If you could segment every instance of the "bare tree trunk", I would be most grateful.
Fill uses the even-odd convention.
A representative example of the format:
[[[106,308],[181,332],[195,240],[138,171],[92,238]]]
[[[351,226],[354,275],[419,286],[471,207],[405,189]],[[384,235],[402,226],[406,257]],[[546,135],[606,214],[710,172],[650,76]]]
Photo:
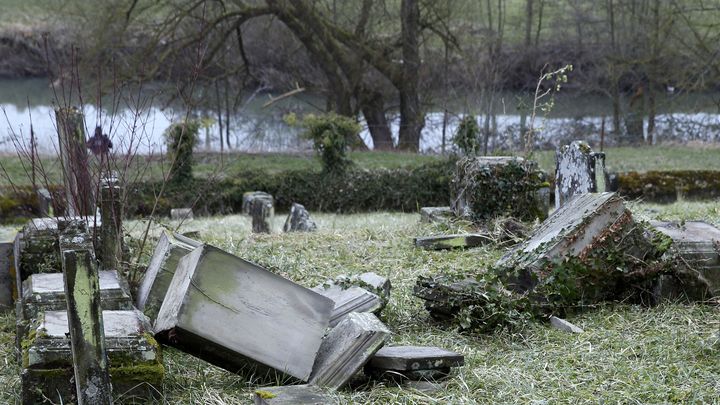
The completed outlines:
[[[392,136],[386,117],[384,107],[383,96],[379,92],[373,91],[367,91],[361,98],[361,109],[367,123],[370,134],[372,138],[375,150],[391,150],[394,146]]]
[[[529,48],[532,42],[532,21],[533,23],[534,0],[526,0],[526,15],[525,38],[525,46]]]
[[[415,151],[419,150],[421,132],[424,125],[424,115],[421,110],[419,95],[419,70],[420,66],[419,39],[420,28],[419,23],[420,17],[419,0],[402,0],[401,9],[401,18],[402,26],[401,30],[403,61],[402,74],[402,82],[399,89],[400,95],[400,115],[399,148],[404,150]]]

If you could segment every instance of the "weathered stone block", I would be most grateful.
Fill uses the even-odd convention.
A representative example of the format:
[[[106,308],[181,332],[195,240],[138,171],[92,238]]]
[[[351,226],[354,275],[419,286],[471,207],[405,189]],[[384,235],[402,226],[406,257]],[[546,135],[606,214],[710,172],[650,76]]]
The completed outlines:
[[[14,272],[15,274],[13,253],[14,247],[14,238],[9,237],[0,239],[0,308],[12,308],[14,300],[13,293],[15,289],[14,280]]]
[[[131,398],[147,399],[162,396],[162,383],[164,372],[158,345],[152,336],[148,319],[138,311],[103,311],[105,341],[114,396],[127,400]],[[23,342],[23,371],[21,376],[23,404],[34,404],[45,403],[43,397],[50,398],[57,402],[70,403],[76,399],[75,385],[72,381],[73,377],[73,362],[66,311],[50,311],[41,314],[33,324],[32,332]]]
[[[194,216],[192,208],[172,208],[170,214],[171,220],[177,220],[186,221],[194,219]]]
[[[254,400],[254,405],[327,405],[336,403],[318,387],[310,385],[290,385],[288,386],[265,387],[255,391]]]
[[[425,223],[442,222],[446,222],[453,218],[454,216],[453,210],[449,207],[422,207],[420,210],[420,221]]]
[[[330,299],[334,302],[334,308],[330,320],[329,325],[334,326],[341,322],[348,314],[356,312],[378,312],[383,308],[383,303],[379,296],[364,289],[356,286],[344,287],[340,285],[331,284],[315,287],[314,291]]]
[[[137,292],[137,308],[143,311],[153,322],[159,311],[180,259],[194,249],[201,245],[201,242],[189,238],[182,235],[170,233],[163,231],[157,244],[147,269]]]
[[[289,214],[284,224],[283,231],[286,232],[311,232],[317,230],[317,224],[310,218],[310,214],[302,204],[293,203]]]
[[[584,331],[583,329],[571,323],[564,319],[553,316],[550,316],[550,322],[551,326],[559,330],[572,333],[583,333]]]
[[[451,235],[443,235],[423,237],[418,237],[413,240],[416,247],[428,250],[440,250],[462,248],[471,248],[481,246],[488,243],[492,243],[493,239],[487,235],[481,234],[455,234]]]
[[[271,221],[274,214],[274,207],[271,201],[263,198],[254,198],[250,200],[249,207],[249,213],[252,218],[252,233],[271,233]]]
[[[386,326],[371,313],[350,313],[344,320],[334,327],[324,339],[316,360],[310,380],[310,384],[325,387],[332,389],[337,389],[349,382],[356,374],[383,345],[390,333]]]
[[[607,191],[605,188],[604,153],[594,153],[588,144],[583,141],[575,141],[568,145],[563,146],[556,151],[555,197],[555,205],[556,209],[560,207],[574,195],[581,194]]]
[[[32,274],[23,284],[23,319],[30,320],[35,318],[39,312],[66,310],[66,300],[63,277],[63,273]],[[132,310],[133,306],[127,283],[121,279],[116,271],[99,271],[99,283],[101,304],[103,310]]]
[[[386,346],[379,350],[368,363],[368,367],[378,369],[387,370],[404,371],[423,370],[440,369],[463,366],[464,364],[464,355],[455,352],[436,347],[414,346]]]
[[[651,221],[651,225],[658,231],[672,239],[672,245],[663,258],[679,270],[674,274],[662,275],[654,285],[654,295],[657,300],[668,299],[688,298],[692,300],[703,300],[720,295],[720,229],[702,221],[687,221],[682,223]]]
[[[266,270],[259,266],[208,245],[202,245],[181,259],[155,322],[154,328],[159,337],[170,344],[233,372],[241,371],[287,375],[303,380],[308,379],[334,305],[331,300]]]
[[[243,200],[241,209],[243,214],[250,215],[250,202],[254,199],[260,199],[264,200],[268,202],[274,206],[274,199],[272,195],[268,193],[260,191],[253,191],[249,192],[245,192],[243,195]]]

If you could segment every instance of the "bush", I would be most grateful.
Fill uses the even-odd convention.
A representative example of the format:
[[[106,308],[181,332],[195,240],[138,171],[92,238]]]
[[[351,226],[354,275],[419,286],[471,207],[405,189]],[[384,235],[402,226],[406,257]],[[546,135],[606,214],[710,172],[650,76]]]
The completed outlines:
[[[466,115],[461,121],[453,138],[453,142],[465,156],[473,156],[479,153],[480,149],[480,129],[477,123],[475,115]]]
[[[361,128],[355,121],[348,117],[331,113],[324,115],[316,116],[312,114],[306,116],[303,121],[303,126],[306,130],[303,136],[313,141],[314,148],[320,157],[324,171],[330,173],[340,173],[350,166],[351,162],[347,155],[348,148],[353,145],[356,141]]]
[[[165,135],[168,148],[168,156],[172,165],[169,175],[169,183],[174,184],[184,184],[192,179],[193,149],[197,142],[200,125],[198,121],[191,120],[173,124],[166,130]]]

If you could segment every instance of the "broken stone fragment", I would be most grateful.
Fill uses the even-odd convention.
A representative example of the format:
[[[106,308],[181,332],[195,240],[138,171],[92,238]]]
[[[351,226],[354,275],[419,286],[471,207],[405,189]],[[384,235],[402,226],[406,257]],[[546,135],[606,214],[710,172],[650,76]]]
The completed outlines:
[[[604,153],[594,153],[588,144],[583,141],[574,141],[569,145],[563,146],[556,151],[555,199],[555,208],[558,208],[575,195],[580,194],[608,191],[605,188]],[[595,169],[599,167],[599,172]]]
[[[651,226],[672,240],[672,244],[662,258],[674,272],[661,275],[652,287],[653,295],[656,301],[667,300],[687,299],[695,301],[702,301],[720,295],[720,229],[702,221],[688,221],[683,223],[651,221]]]
[[[194,214],[192,208],[173,208],[170,212],[170,216],[172,220],[188,221],[194,219]]]
[[[584,331],[583,329],[571,323],[564,319],[553,316],[552,315],[549,319],[552,327],[559,330],[572,333],[583,333]]]
[[[327,405],[336,403],[318,387],[310,385],[290,385],[288,386],[264,387],[256,390],[254,396],[254,405]]]
[[[437,347],[421,346],[386,346],[379,350],[372,358],[367,366],[376,369],[402,371],[439,369],[464,366],[464,356],[458,353]]]
[[[430,278],[420,276],[413,289],[413,295],[424,300],[425,307],[433,318],[439,320],[448,320],[454,318],[461,308],[462,301],[456,297],[465,296],[467,291],[475,291],[480,289],[481,284],[473,279],[468,279],[456,281],[450,281],[446,280],[441,276]]]
[[[442,223],[446,222],[452,219],[454,216],[453,210],[449,207],[422,207],[420,210],[420,221],[426,223],[436,223],[434,222]]]
[[[134,311],[103,311],[104,330],[111,380],[115,397],[127,400],[132,398],[143,403],[151,399],[162,396],[164,371],[158,345],[150,333],[149,321],[141,312]],[[44,403],[44,398],[52,398],[60,403],[71,403],[76,398],[73,370],[73,357],[70,344],[67,315],[67,311],[51,311],[40,314],[37,320],[33,322],[33,332],[23,340],[23,371],[21,375],[23,404],[35,404]]]
[[[390,280],[373,272],[367,272],[357,275],[349,276],[345,275],[341,275],[332,280],[327,281],[327,282],[316,287],[312,290],[319,292],[334,285],[347,289],[354,286],[362,288],[378,296],[382,301],[380,310],[386,305],[390,298],[391,286]]]
[[[310,218],[310,214],[302,204],[293,203],[289,214],[284,224],[283,231],[286,232],[312,232],[317,230],[317,224]]]
[[[202,245],[180,260],[154,325],[157,336],[165,342],[182,350],[233,372],[253,373],[257,377],[285,375],[306,381],[309,377],[334,305],[333,301],[250,262],[211,246]]]
[[[378,312],[382,307],[382,301],[378,296],[362,288],[354,286],[348,288],[344,288],[338,285],[331,285],[326,287],[314,288],[314,291],[330,299],[334,302],[334,306],[329,324],[331,327],[336,325],[344,319],[349,314],[355,312]]]
[[[350,313],[345,319],[332,329],[324,339],[313,368],[309,383],[331,389],[337,389],[349,382],[366,363],[384,344],[391,331],[374,315],[370,313]]]
[[[180,259],[194,249],[201,245],[202,243],[184,236],[163,231],[157,244],[150,262],[139,287],[137,294],[137,308],[143,311],[153,322],[161,306]]]
[[[443,235],[424,237],[418,237],[414,239],[414,246],[428,250],[440,250],[462,248],[471,248],[481,246],[493,242],[493,239],[487,235],[481,234],[456,234],[452,235]]]

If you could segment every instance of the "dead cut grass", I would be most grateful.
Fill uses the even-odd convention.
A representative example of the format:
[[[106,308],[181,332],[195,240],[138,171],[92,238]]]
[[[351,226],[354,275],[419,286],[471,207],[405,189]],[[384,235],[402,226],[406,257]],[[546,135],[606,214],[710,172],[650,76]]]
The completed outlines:
[[[448,272],[481,271],[501,255],[502,251],[487,247],[469,250],[433,252],[412,247],[412,237],[447,231],[440,226],[420,224],[418,215],[377,213],[359,215],[313,215],[321,230],[312,234],[250,235],[250,220],[242,216],[200,218],[183,225],[181,231],[198,230],[202,240],[256,262],[305,286],[312,286],[337,275],[374,271],[391,279],[393,284],[392,298],[384,313],[384,320],[393,332],[391,344],[437,345],[466,354],[466,365],[454,372],[443,391],[430,394],[399,388],[392,383],[372,382],[335,394],[336,403],[406,404],[565,403],[720,403],[720,344],[711,340],[712,334],[720,330],[720,310],[715,306],[670,304],[648,309],[619,303],[612,303],[569,319],[585,330],[585,334],[573,335],[557,331],[542,323],[531,324],[522,330],[502,331],[490,335],[462,334],[431,322],[419,299],[414,298],[411,293],[417,276]],[[181,404],[227,404],[250,403],[255,386],[251,376],[239,376],[214,367],[174,349],[165,349],[164,356],[167,374],[164,403]],[[0,403],[14,403],[19,400],[19,373],[12,351],[14,316],[9,312],[0,316],[0,339],[4,361],[0,361]],[[718,225],[720,218],[716,203],[679,203],[668,206],[636,204],[632,208],[643,217],[677,219],[705,219]],[[137,236],[143,228],[140,222],[129,222],[130,234]],[[273,224],[278,233],[284,218],[278,217]],[[154,227],[153,234],[157,236],[162,228]]]

